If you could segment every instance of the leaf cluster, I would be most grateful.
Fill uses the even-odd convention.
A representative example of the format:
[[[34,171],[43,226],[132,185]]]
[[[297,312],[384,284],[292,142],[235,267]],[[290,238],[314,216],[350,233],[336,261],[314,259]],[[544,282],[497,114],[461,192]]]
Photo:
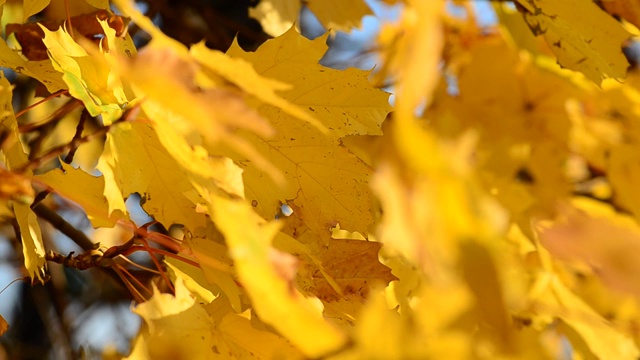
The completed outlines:
[[[398,21],[385,23],[370,50],[379,56],[376,70],[334,70],[319,64],[334,30],[350,30],[372,12],[366,1],[308,1],[306,5],[331,32],[312,41],[302,37],[294,27],[301,9],[299,0],[263,0],[247,11],[272,38],[249,53],[234,41],[222,52],[202,42],[186,45],[159,29],[150,18],[158,7],[144,14],[129,0],[103,1],[88,0],[61,18],[26,22],[49,5],[47,1],[26,1],[7,13],[19,23],[5,26],[6,40],[0,41],[0,63],[9,75],[0,76],[1,117],[0,215],[3,223],[12,225],[21,246],[25,272],[34,284],[51,280],[56,266],[100,272],[127,289],[135,303],[131,310],[144,321],[127,354],[102,354],[126,359],[309,358],[345,359],[458,358],[560,359],[568,343],[575,358],[634,359],[640,356],[636,252],[640,250],[640,210],[636,180],[640,178],[640,120],[638,75],[622,51],[637,30],[639,8],[621,1],[595,3],[589,0],[522,0],[492,3],[499,24],[479,29],[472,2],[405,0]],[[78,244],[81,253],[60,253],[47,237],[45,221]],[[88,235],[61,217],[63,209],[73,207],[86,217],[95,231]],[[26,97],[8,76],[39,82],[41,86]],[[130,203],[137,197],[150,222],[140,223]],[[149,44],[137,47],[131,32],[145,33]],[[377,84],[393,84],[393,105]],[[29,103],[22,112],[13,110],[18,102]],[[8,328],[0,316],[0,334]]]

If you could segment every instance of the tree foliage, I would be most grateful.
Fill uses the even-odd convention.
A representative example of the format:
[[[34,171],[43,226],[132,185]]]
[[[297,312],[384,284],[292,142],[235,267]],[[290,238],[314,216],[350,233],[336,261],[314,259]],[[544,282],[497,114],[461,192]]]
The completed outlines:
[[[25,273],[33,284],[47,282],[56,265],[105,273],[108,280],[126,288],[135,302],[131,310],[144,321],[127,354],[104,353],[105,357],[133,359],[302,358],[352,359],[433,358],[473,358],[558,359],[568,350],[573,358],[636,359],[640,356],[639,298],[640,210],[636,185],[640,177],[640,79],[622,50],[631,47],[640,8],[623,1],[526,0],[492,2],[499,23],[480,29],[472,2],[437,0],[386,1],[403,7],[398,21],[385,23],[370,50],[379,59],[375,70],[336,70],[319,65],[332,33],[309,41],[296,30],[300,1],[264,0],[246,10],[273,38],[247,52],[235,41],[215,49],[203,42],[184,44],[163,32],[129,0],[76,2],[61,18],[35,18],[50,1],[26,1],[4,6],[5,14],[18,23],[6,25],[6,40],[0,42],[0,62],[7,75],[0,77],[1,124],[0,212],[3,224],[12,225],[22,250]],[[372,11],[364,0],[310,1],[305,3],[327,29],[349,31]],[[67,208],[77,208],[104,237],[89,237],[59,216]],[[45,221],[76,242],[83,253],[58,252]],[[128,201],[136,197],[153,222],[137,224]],[[129,30],[147,34],[148,45],[136,44]],[[27,78],[40,84],[32,91],[23,91]],[[140,268],[154,277],[144,279],[133,270]],[[393,103],[381,86],[392,85]],[[7,331],[6,321],[0,316],[0,334]]]

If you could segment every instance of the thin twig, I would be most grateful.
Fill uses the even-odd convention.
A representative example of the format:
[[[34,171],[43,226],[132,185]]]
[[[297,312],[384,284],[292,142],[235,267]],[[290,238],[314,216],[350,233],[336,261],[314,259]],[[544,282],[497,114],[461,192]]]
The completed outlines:
[[[41,104],[42,103],[47,101],[51,99],[68,93],[68,90],[60,90],[52,94],[45,98],[35,103],[16,113],[15,117],[18,118],[33,108]]]
[[[88,251],[94,248],[94,243],[82,232],[70,224],[54,211],[50,209],[45,205],[40,202],[31,207],[34,213],[53,225],[55,228],[68,237],[84,250]]]
[[[84,128],[86,121],[90,118],[90,114],[86,108],[82,111],[76,130],[71,142],[76,142],[81,140]],[[76,153],[79,147],[74,147],[70,149],[64,160],[67,164],[71,164]]]
[[[68,27],[67,30],[72,39],[75,39],[74,34],[73,28],[71,20],[71,17],[69,4],[69,0],[64,0],[65,4],[65,7],[67,18]]]
[[[57,157],[62,154],[75,148],[83,144],[91,141],[107,134],[112,126],[118,122],[114,122],[113,124],[101,128],[93,133],[78,139],[74,139],[68,143],[52,149],[38,158],[32,160],[28,163],[13,171],[19,173],[36,169],[46,162]]]

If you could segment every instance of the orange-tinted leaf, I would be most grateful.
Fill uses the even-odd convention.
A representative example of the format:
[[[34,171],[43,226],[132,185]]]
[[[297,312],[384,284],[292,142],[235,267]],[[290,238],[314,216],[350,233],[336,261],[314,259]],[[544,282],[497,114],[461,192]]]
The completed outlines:
[[[8,330],[9,326],[9,325],[2,315],[0,315],[0,336],[2,336]]]
[[[596,275],[601,278],[604,283],[614,289],[630,293],[640,298],[640,285],[637,280],[640,275],[640,264],[637,260],[640,256],[640,228],[630,218],[617,214],[606,206],[587,200],[580,202],[596,213],[590,214],[579,208],[574,208],[567,206],[561,207],[559,216],[554,224],[548,224],[541,228],[540,240],[553,256],[566,261],[582,261],[591,267]]]

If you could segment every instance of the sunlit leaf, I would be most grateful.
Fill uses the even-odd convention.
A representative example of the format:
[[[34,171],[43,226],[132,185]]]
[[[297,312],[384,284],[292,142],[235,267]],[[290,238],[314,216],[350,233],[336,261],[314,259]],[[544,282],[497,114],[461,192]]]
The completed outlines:
[[[403,117],[411,116],[422,108],[430,103],[430,95],[436,87],[439,77],[438,70],[443,43],[443,30],[441,20],[443,15],[444,1],[440,0],[432,1],[412,1],[397,24],[386,24],[380,32],[378,41],[385,49],[381,52],[382,68],[376,75],[379,83],[384,83],[389,78],[396,82],[397,90],[399,96],[397,100],[397,110]]]
[[[26,201],[13,201],[13,208],[20,232],[22,244],[25,266],[32,281],[38,280],[43,281],[44,270],[46,265],[45,256],[45,250],[41,232],[36,216],[29,206],[33,198]],[[11,85],[2,73],[0,76],[0,97],[2,104],[0,118],[0,128],[7,137],[3,145],[3,149],[4,162],[8,170],[17,169],[24,165],[28,162],[28,158],[24,151],[19,135],[17,122],[13,111]],[[31,171],[27,171],[24,175],[31,176]]]
[[[94,227],[112,227],[118,219],[123,217],[123,214],[118,212],[110,213],[108,202],[104,195],[104,178],[92,176],[79,169],[75,169],[70,165],[62,163],[62,168],[52,170],[45,174],[36,176],[35,179],[42,182],[53,189],[56,193],[70,200],[75,202],[85,210]]]
[[[372,87],[367,80],[368,72],[352,69],[341,71],[328,69],[316,64],[326,48],[323,39],[308,41],[292,30],[284,35],[265,44],[254,53],[245,53],[236,46],[231,48],[228,54],[251,61],[258,74],[295,85],[294,89],[282,92],[284,98],[314,114],[329,131],[324,134],[308,124],[301,123],[280,109],[270,106],[261,106],[258,111],[270,120],[278,133],[266,141],[254,136],[244,135],[256,149],[285,174],[286,186],[277,188],[264,181],[265,175],[243,159],[236,156],[236,160],[244,164],[245,191],[247,199],[256,201],[256,208],[263,217],[270,218],[276,214],[282,202],[288,203],[300,216],[312,230],[320,234],[339,223],[346,228],[365,233],[372,219],[369,209],[371,202],[367,184],[370,168],[340,144],[339,138],[349,134],[380,134],[379,127],[390,108],[387,101],[387,94]]]
[[[102,159],[98,167],[101,172],[110,174],[105,180],[105,196],[110,202],[111,209],[120,209],[123,203],[122,197],[127,197],[133,193],[139,193],[144,200],[144,209],[159,221],[168,225],[175,223],[186,225],[190,228],[197,228],[204,220],[202,215],[193,213],[196,205],[184,195],[192,189],[187,173],[166,150],[159,141],[152,127],[143,123],[125,124],[117,125],[108,135]],[[122,196],[118,199],[118,190]]]
[[[365,1],[359,0],[349,0],[345,1],[335,0],[322,1],[316,0],[306,1],[305,5],[316,15],[318,19],[325,28],[335,30],[349,31],[353,27],[358,27],[363,16],[372,14],[369,7]],[[296,0],[286,0],[282,1],[266,0],[261,0],[259,4],[254,8],[249,9],[250,16],[258,20],[261,24],[264,30],[269,34],[276,37],[281,35],[291,28],[293,24],[297,21],[301,10],[301,3]]]
[[[243,202],[215,198],[211,204],[212,218],[224,235],[236,268],[240,280],[252,300],[254,308],[261,320],[272,326],[299,348],[308,356],[318,356],[336,349],[344,343],[345,337],[322,318],[319,301],[303,297],[292,285],[292,279],[285,278],[283,273],[289,265],[279,257],[287,254],[278,255],[277,250],[270,247],[272,239],[279,229],[280,225],[274,222],[266,223],[254,213],[249,205]]]
[[[23,9],[24,13],[23,17],[23,21],[27,21],[31,16],[36,14],[43,10],[43,9],[49,5],[50,0],[23,0]]]
[[[567,1],[537,0],[518,0],[519,4],[525,9],[524,14],[526,20],[534,34],[543,36],[557,57],[560,65],[573,70],[581,72],[594,83],[600,84],[602,80],[608,77],[619,79],[624,78],[628,64],[621,48],[623,44],[631,35],[617,22],[591,1],[584,0],[571,2]]]
[[[46,86],[49,92],[53,93],[60,90],[68,88],[63,80],[62,76],[52,65],[50,61],[28,61],[21,57],[17,51],[11,49],[4,40],[0,40],[0,65],[12,69],[18,73],[35,78]]]
[[[122,88],[114,85],[110,80],[111,70],[106,60],[99,54],[89,55],[85,49],[77,43],[63,27],[53,33],[43,27],[45,35],[44,40],[53,63],[55,69],[63,73],[63,79],[69,88],[69,93],[82,101],[92,116],[103,115],[107,124],[121,116],[123,107],[128,101]],[[107,36],[115,36],[115,32],[111,31]]]

